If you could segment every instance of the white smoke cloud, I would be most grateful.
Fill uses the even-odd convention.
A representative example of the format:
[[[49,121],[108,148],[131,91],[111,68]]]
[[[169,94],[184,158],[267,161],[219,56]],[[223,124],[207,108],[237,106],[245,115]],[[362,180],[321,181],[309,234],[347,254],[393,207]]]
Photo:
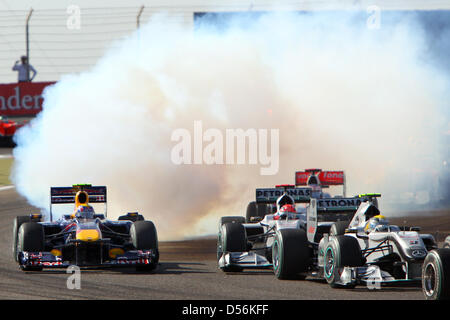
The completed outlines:
[[[442,125],[438,111],[444,101],[448,101],[448,80],[423,60],[424,46],[416,25],[410,21],[397,25],[382,25],[378,31],[368,30],[363,23],[357,26],[352,19],[329,20],[326,16],[282,14],[263,15],[247,28],[232,27],[220,34],[204,25],[195,31],[166,21],[163,15],[156,17],[137,33],[120,42],[120,48],[108,51],[92,70],[76,75],[68,75],[44,92],[44,110],[31,124],[16,134],[15,163],[12,178],[18,190],[31,204],[44,209],[48,208],[49,187],[85,183],[108,186],[109,217],[114,218],[128,211],[139,211],[156,224],[161,239],[172,239],[216,232],[218,217],[222,215],[243,215],[248,202],[253,199],[255,187],[269,187],[279,183],[293,183],[295,171],[310,167],[346,170],[349,194],[376,191],[387,193],[407,191],[415,168],[432,168],[438,160],[438,127]],[[205,130],[209,128],[280,129],[280,171],[274,176],[259,176],[260,165],[174,165],[169,157],[175,144],[170,138],[175,129],[184,128],[192,131],[195,120],[201,120]]]

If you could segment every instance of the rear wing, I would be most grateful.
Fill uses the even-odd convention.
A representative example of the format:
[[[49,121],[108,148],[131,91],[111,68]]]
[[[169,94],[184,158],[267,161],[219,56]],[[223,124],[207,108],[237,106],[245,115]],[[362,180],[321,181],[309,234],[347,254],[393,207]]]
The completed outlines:
[[[316,173],[316,174],[319,179],[322,186],[326,186],[343,185],[345,184],[345,175],[344,171],[320,171],[318,172],[314,171],[307,170],[303,171],[297,171],[295,177],[295,186],[303,185],[307,185],[308,178],[312,175]]]
[[[75,196],[78,191],[84,191],[88,193],[90,203],[107,203],[107,186],[94,186],[87,184],[78,184],[71,187],[50,187],[50,217],[51,221],[53,220],[52,213],[52,204],[66,204],[75,203]]]
[[[364,199],[355,197],[353,198],[327,198],[317,199],[317,210],[319,213],[324,212],[335,212],[339,211],[340,212],[351,211],[356,212],[356,211],[363,200]]]
[[[330,186],[338,186],[343,185],[343,195],[345,196],[346,191],[345,173],[344,171],[323,171],[320,169],[307,169],[303,171],[297,171],[295,174],[295,186],[306,186],[311,175],[315,175],[318,179],[321,187],[323,188],[327,188]]]
[[[311,199],[310,204],[307,208],[306,214],[307,228],[307,237],[310,242],[314,242],[316,231],[317,233],[317,224],[320,220],[329,222],[342,221],[349,221],[349,226],[356,225],[363,219],[365,214],[369,207],[376,207],[377,205],[377,198],[382,195],[374,192],[369,194],[361,194],[351,198],[331,198]],[[378,210],[374,208],[377,212]]]
[[[296,203],[306,203],[310,201],[311,197],[311,188],[290,188],[281,187],[277,188],[260,188],[256,189],[256,203],[264,203],[268,204],[275,203],[279,197],[285,193],[289,195],[293,198]]]
[[[107,203],[107,190],[106,186],[101,186],[79,185],[75,185],[71,187],[50,187],[50,198],[51,204],[60,204],[75,203],[75,196],[78,191],[84,191],[88,193],[90,203]]]
[[[354,197],[357,197],[361,199],[362,199],[363,202],[369,202],[373,204],[374,206],[378,208],[378,200],[377,198],[381,197],[381,194],[379,193],[367,193],[365,194],[360,194]]]
[[[306,218],[307,224],[306,228],[307,232],[307,237],[310,242],[314,242],[318,224],[319,221],[331,222],[342,221],[351,221],[363,201],[362,198],[355,197],[353,198],[333,198],[311,199],[310,203],[306,211]]]

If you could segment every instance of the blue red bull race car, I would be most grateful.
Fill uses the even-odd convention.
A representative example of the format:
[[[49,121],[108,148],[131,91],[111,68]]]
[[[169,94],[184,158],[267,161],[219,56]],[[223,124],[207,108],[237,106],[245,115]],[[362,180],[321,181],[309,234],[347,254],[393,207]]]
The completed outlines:
[[[134,266],[137,270],[150,271],[157,267],[159,259],[157,232],[153,222],[145,220],[143,216],[135,212],[129,213],[119,217],[118,221],[107,220],[106,216],[107,190],[106,186],[95,186],[83,184],[70,187],[51,187],[50,192],[50,221],[42,222],[42,214],[33,214],[26,216],[19,216],[14,219],[13,232],[13,254],[21,269],[25,271],[40,271],[44,268],[65,268],[72,265],[83,267],[105,267]],[[53,208],[56,204],[60,205],[64,204],[68,205],[75,204],[75,210],[67,211],[57,220],[53,220]],[[92,205],[104,204],[104,213],[96,213]]]

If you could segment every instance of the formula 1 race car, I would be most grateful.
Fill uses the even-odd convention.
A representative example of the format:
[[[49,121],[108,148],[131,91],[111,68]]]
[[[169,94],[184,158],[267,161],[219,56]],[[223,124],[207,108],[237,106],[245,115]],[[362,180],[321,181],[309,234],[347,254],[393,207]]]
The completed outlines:
[[[297,171],[295,174],[295,185],[285,184],[276,185],[275,188],[290,189],[300,186],[304,186],[310,189],[309,194],[310,198],[331,198],[330,194],[323,192],[323,189],[329,188],[333,186],[342,186],[342,195],[335,196],[335,198],[346,198],[346,188],[345,175],[344,171],[322,171],[322,169],[306,169],[303,171]],[[275,213],[277,209],[274,203],[258,203],[253,201],[248,204],[246,214],[246,223],[254,222],[254,219],[263,219],[266,215]],[[301,206],[297,206],[297,213],[306,213],[306,208]]]
[[[0,116],[0,146],[5,147],[13,147],[15,146],[15,142],[13,141],[13,137],[18,129],[19,129],[23,126],[28,123],[29,120],[22,119],[18,119],[12,120],[11,119],[4,116]]]
[[[303,171],[297,171],[295,174],[295,186],[306,186],[312,189],[312,198],[328,198],[331,196],[327,193],[323,192],[323,190],[331,187],[332,186],[342,186],[342,197],[346,197],[346,188],[345,171],[324,171],[321,169],[306,169]]]
[[[12,137],[18,129],[25,125],[28,121],[15,121],[11,120],[4,116],[0,116],[0,137],[4,138],[8,137]]]
[[[319,244],[318,265],[328,283],[333,287],[353,287],[360,283],[375,285],[420,281],[422,264],[427,252],[437,247],[433,236],[428,234],[419,234],[420,227],[399,227],[395,225],[390,225],[387,220],[371,202],[367,202],[360,205],[351,222],[343,232],[323,237]]]
[[[352,288],[359,284],[364,284],[369,288],[378,288],[382,285],[392,285],[422,282],[424,292],[427,299],[448,299],[450,291],[450,280],[448,276],[450,269],[450,250],[438,249],[434,237],[429,234],[419,234],[420,228],[391,225],[372,202],[368,201],[361,204],[350,223],[345,229],[323,236],[318,246],[318,255],[315,275],[326,280],[332,287],[341,287]],[[307,218],[312,222],[309,227],[313,228],[314,220],[314,211],[312,216]]]
[[[359,197],[351,198],[326,198],[320,199],[318,208],[315,199],[311,199],[311,188],[268,188],[264,189],[256,189],[256,205],[276,203],[277,209],[276,214],[267,214],[263,219],[259,218],[249,223],[245,223],[245,218],[237,216],[224,217],[220,218],[217,248],[218,267],[224,271],[240,271],[246,268],[273,268],[277,278],[284,279],[297,277],[303,267],[309,264],[310,252],[306,237],[307,223],[307,214],[298,213],[295,209],[295,203],[308,203],[313,200],[313,206],[307,205],[306,210],[319,210],[322,214],[317,224],[313,241],[318,242],[323,233],[329,232],[331,228],[336,228],[335,221],[343,221],[347,223],[360,204],[364,199]]]
[[[118,221],[106,220],[107,188],[104,186],[74,185],[70,187],[51,187],[50,192],[50,222],[41,222],[42,214],[34,214],[27,216],[19,216],[15,218],[13,228],[13,254],[21,269],[25,271],[39,271],[45,268],[62,268],[74,265],[82,267],[106,267],[135,266],[137,270],[148,271],[155,269],[158,263],[159,258],[157,232],[154,224],[150,221],[145,221],[143,216],[137,213],[129,213],[120,217]],[[75,212],[66,210],[60,219],[53,221],[53,205],[71,204],[75,203]],[[104,213],[96,213],[91,205],[103,204],[105,208]]]

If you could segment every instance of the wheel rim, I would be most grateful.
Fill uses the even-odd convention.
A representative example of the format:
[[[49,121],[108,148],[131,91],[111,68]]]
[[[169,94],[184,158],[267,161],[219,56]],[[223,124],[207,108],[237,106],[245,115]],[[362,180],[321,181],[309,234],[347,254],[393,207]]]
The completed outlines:
[[[278,269],[279,265],[279,250],[278,243],[276,242],[274,242],[273,247],[273,258],[272,256],[273,263],[273,267],[275,271]]]
[[[424,287],[425,293],[427,296],[431,296],[434,294],[436,285],[436,271],[433,264],[429,263],[426,267],[424,273],[424,278],[423,276],[424,282]]]
[[[324,274],[325,273],[326,278],[330,278],[333,274],[334,270],[334,261],[335,261],[334,257],[334,253],[331,247],[328,247],[325,253]]]
[[[222,241],[220,236],[218,237],[217,246],[217,258],[218,262],[220,258],[221,257],[223,252],[222,251]]]

